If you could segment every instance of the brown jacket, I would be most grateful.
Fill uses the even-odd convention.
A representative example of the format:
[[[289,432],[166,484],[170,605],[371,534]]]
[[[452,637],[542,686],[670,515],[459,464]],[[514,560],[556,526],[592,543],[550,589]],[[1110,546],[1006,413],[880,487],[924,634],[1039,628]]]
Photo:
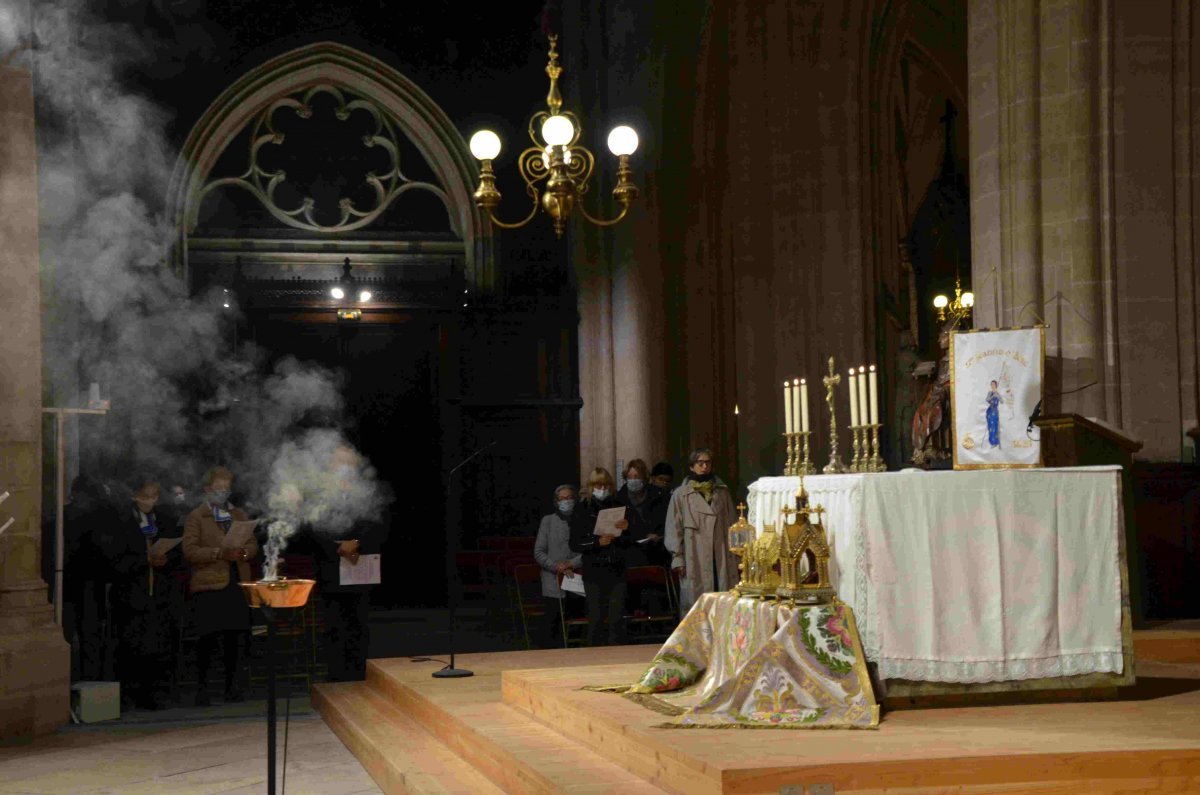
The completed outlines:
[[[182,540],[183,553],[192,570],[190,588],[192,593],[222,589],[229,584],[229,561],[220,557],[220,549],[225,533],[215,521],[210,507],[207,503],[198,507],[188,514]],[[239,581],[251,581],[251,576],[249,564],[244,560],[237,562]],[[246,560],[256,558],[259,544],[252,538],[243,548],[246,552]],[[243,521],[249,519],[242,509],[231,506],[231,514],[234,520]]]

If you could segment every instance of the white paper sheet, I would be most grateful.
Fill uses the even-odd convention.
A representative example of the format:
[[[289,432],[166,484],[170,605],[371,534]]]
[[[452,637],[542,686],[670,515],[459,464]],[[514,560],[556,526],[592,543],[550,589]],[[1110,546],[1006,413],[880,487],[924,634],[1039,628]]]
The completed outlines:
[[[380,554],[367,554],[360,556],[356,564],[351,564],[347,558],[340,558],[339,569],[339,584],[344,585],[372,585],[381,583]]]
[[[249,520],[245,521],[236,521],[232,522],[231,529],[227,532],[221,545],[221,549],[231,549],[244,547],[250,541],[253,536],[253,532],[257,524],[257,520]]]
[[[585,596],[585,589],[581,575],[575,574],[574,576],[568,577],[564,576],[561,583],[561,587],[563,591],[568,592],[575,593],[581,596]]]
[[[615,524],[625,518],[625,507],[619,507],[617,508],[603,509],[598,514],[594,534],[598,536],[610,536],[617,537],[621,535],[623,531],[615,527]]]

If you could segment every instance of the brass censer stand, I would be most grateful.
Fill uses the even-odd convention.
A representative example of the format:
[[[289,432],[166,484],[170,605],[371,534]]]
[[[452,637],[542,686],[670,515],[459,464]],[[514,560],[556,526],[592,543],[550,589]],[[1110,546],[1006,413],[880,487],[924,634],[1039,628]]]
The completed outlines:
[[[275,795],[276,761],[276,683],[274,662],[276,637],[275,610],[291,610],[302,608],[307,602],[315,581],[307,579],[294,579],[280,578],[239,583],[249,606],[261,608],[267,623],[266,666],[267,675],[268,763],[267,791],[269,795]],[[285,740],[285,767],[286,763],[286,744]],[[286,768],[283,776],[286,782]]]

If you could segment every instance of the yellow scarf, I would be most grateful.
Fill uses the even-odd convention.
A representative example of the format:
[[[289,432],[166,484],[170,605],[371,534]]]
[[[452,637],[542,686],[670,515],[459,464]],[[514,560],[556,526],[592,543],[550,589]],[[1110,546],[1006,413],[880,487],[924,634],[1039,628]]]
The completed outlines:
[[[716,478],[705,481],[691,481],[692,488],[704,498],[707,504],[711,504],[716,484]]]

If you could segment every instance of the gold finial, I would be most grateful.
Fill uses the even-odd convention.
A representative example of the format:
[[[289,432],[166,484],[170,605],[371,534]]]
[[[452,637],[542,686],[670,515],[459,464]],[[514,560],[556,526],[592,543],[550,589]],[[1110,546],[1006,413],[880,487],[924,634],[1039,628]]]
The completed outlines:
[[[558,63],[557,43],[558,35],[549,35],[549,59],[545,71],[550,79],[550,87],[546,99],[551,115],[558,115],[562,105],[562,98],[557,85],[557,81],[562,72],[562,68]]]
[[[735,509],[739,512],[739,519],[745,518],[745,514],[747,507],[744,502],[739,502]]]

